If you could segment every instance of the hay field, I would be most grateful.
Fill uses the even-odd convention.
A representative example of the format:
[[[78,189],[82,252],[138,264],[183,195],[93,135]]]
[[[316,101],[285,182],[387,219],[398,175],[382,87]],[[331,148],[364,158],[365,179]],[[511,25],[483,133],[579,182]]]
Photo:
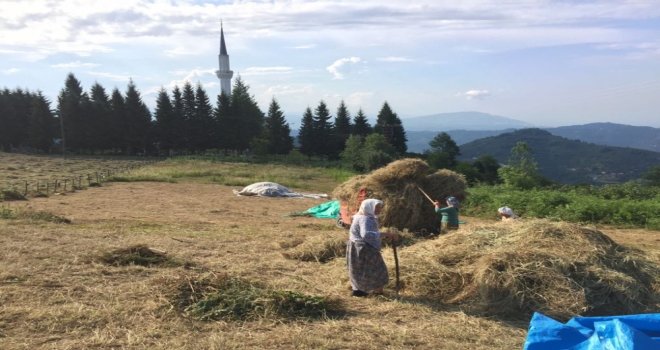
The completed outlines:
[[[27,194],[32,195],[40,191],[41,184],[45,187],[47,182],[61,181],[68,180],[71,185],[71,179],[89,184],[88,177],[92,182],[96,182],[96,176],[107,177],[109,171],[113,174],[138,165],[147,163],[143,160],[117,157],[96,157],[70,156],[63,158],[59,156],[37,155],[30,155],[0,152],[0,190],[13,189],[24,195],[27,182],[28,188]]]
[[[350,298],[344,259],[332,259],[324,263],[286,258],[287,253],[306,243],[343,238],[346,232],[335,227],[332,220],[288,216],[325,201],[312,199],[237,197],[230,190],[241,188],[180,177],[177,182],[116,182],[63,196],[54,196],[9,203],[11,209],[27,212],[45,212],[71,220],[68,225],[28,216],[22,219],[0,220],[0,348],[5,349],[240,349],[286,348],[291,349],[507,349],[522,348],[528,322],[482,317],[464,312],[458,307],[437,304],[407,293],[395,300],[393,278],[383,297]],[[341,306],[340,312],[318,319],[288,321],[267,318],[244,321],[200,321],[179,312],[173,300],[172,285],[202,273],[227,274],[280,290],[288,290],[334,300]],[[143,266],[117,266],[105,263],[102,258],[111,252],[139,245],[147,246],[177,262],[169,265]],[[638,230],[613,230],[611,237],[620,243],[633,243],[656,261],[660,260],[660,238],[657,232]],[[305,178],[293,189],[308,192],[314,189],[314,178]],[[394,277],[392,250],[383,252]],[[466,217],[465,229],[485,221]],[[407,247],[399,250],[399,262],[405,267]],[[326,178],[320,180],[322,190],[326,193],[332,181]],[[226,165],[216,163],[213,171],[222,172]]]

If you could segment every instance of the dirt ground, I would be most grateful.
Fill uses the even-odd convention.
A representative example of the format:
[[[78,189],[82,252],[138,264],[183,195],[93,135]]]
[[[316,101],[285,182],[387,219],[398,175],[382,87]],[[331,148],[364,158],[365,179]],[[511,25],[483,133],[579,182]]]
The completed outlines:
[[[343,259],[337,259],[325,264],[286,259],[282,255],[288,248],[316,235],[346,235],[332,220],[288,216],[326,201],[326,199],[242,197],[234,195],[231,187],[211,184],[134,182],[130,183],[112,183],[78,192],[12,203],[11,207],[45,211],[71,219],[71,224],[37,223],[0,221],[0,349],[87,349],[91,348],[208,349],[246,348],[395,349],[406,348],[429,349],[521,349],[526,333],[526,322],[510,322],[468,315],[455,308],[433,306],[404,296],[399,300],[393,299],[393,282],[387,287],[385,298],[351,298]],[[273,287],[340,299],[348,312],[343,318],[301,323],[254,322],[247,324],[191,321],[168,309],[166,283],[183,268],[112,267],[99,263],[95,258],[106,251],[142,243],[199,266],[266,283]],[[660,235],[655,231],[598,228],[617,241],[643,249],[660,261]],[[474,218],[462,218],[468,226],[486,221]],[[400,263],[405,265],[405,248],[400,253]],[[386,262],[392,268],[393,260],[387,251]]]

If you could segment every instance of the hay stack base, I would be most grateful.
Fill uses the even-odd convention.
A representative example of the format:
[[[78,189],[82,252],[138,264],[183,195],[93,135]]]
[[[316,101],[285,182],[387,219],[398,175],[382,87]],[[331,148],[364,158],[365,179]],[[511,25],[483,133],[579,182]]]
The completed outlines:
[[[556,223],[544,220],[532,220],[513,223],[498,223],[459,231],[432,241],[424,241],[401,251],[402,270],[407,294],[425,297],[443,303],[460,305],[464,310],[472,313],[525,319],[535,310],[556,318],[565,319],[578,315],[611,315],[650,312],[658,295],[660,267],[636,251],[617,244],[600,231],[566,223]]]

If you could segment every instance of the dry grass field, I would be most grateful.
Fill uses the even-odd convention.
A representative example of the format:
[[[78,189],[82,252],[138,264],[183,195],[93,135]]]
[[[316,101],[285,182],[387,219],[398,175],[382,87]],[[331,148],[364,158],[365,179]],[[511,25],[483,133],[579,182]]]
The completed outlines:
[[[72,190],[75,183],[78,187],[85,187],[94,182],[101,182],[113,174],[119,173],[148,162],[141,160],[132,159],[71,156],[64,158],[59,156],[37,155],[28,155],[0,152],[0,190],[14,190],[21,194],[31,196],[41,193],[66,192]],[[67,187],[63,187],[66,179]]]
[[[263,169],[258,166],[215,163],[202,172],[207,179],[243,172],[243,180],[233,179],[229,186],[217,181],[201,181],[198,170],[176,163],[164,167],[177,169],[186,174],[176,177],[176,182],[116,182],[74,193],[3,204],[5,209],[27,213],[45,212],[68,219],[71,223],[58,223],[37,215],[0,220],[0,349],[410,349],[521,349],[526,333],[527,321],[510,321],[468,314],[456,307],[436,304],[404,292],[396,299],[393,277],[383,297],[351,298],[343,258],[323,262],[288,259],[284,255],[299,245],[325,237],[343,237],[347,234],[330,220],[289,216],[325,201],[320,199],[239,197],[232,193],[242,182],[251,181]],[[222,320],[202,321],[182,312],[175,303],[183,280],[192,290],[198,286],[190,282],[201,276],[226,275],[240,278],[277,290],[288,290],[331,300],[336,309],[325,317],[308,319],[256,318],[243,321]],[[281,173],[282,183],[302,192],[330,192],[338,180],[305,170],[271,166],[265,173]],[[115,250],[145,245],[172,260],[173,264],[152,266],[116,266],[103,261],[103,257]],[[660,261],[660,235],[655,231],[601,229],[617,241],[643,249],[654,261]],[[394,277],[392,250],[384,249],[384,255]],[[156,173],[164,170],[157,164],[136,172]],[[406,247],[399,249],[399,264],[406,265]],[[484,224],[483,220],[464,218],[469,225]],[[287,173],[292,180],[295,186],[286,183]]]

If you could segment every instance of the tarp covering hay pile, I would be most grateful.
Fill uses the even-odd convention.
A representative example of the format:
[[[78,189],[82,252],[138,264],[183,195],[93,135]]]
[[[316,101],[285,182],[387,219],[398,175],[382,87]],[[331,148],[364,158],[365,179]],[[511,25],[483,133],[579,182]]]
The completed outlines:
[[[608,315],[644,312],[654,307],[660,292],[660,266],[644,257],[636,251],[619,245],[599,231],[566,223],[557,223],[544,220],[532,220],[513,223],[499,223],[463,230],[432,240],[426,240],[401,251],[401,274],[404,278],[406,294],[426,297],[439,302],[459,305],[466,311],[482,314],[516,318],[529,316],[535,310],[557,318],[566,319],[575,315]]]
[[[349,206],[352,212],[357,211],[360,190],[366,190],[366,198],[376,198],[382,200],[385,205],[380,217],[380,225],[415,231],[422,229],[433,230],[437,229],[439,224],[430,201],[420,192],[419,188],[423,189],[433,199],[443,201],[449,196],[454,196],[461,200],[465,198],[467,185],[463,176],[450,170],[443,169],[433,173],[427,163],[419,159],[409,158],[395,161],[382,168],[378,169],[367,175],[358,175],[339,185],[333,192],[333,196]]]

